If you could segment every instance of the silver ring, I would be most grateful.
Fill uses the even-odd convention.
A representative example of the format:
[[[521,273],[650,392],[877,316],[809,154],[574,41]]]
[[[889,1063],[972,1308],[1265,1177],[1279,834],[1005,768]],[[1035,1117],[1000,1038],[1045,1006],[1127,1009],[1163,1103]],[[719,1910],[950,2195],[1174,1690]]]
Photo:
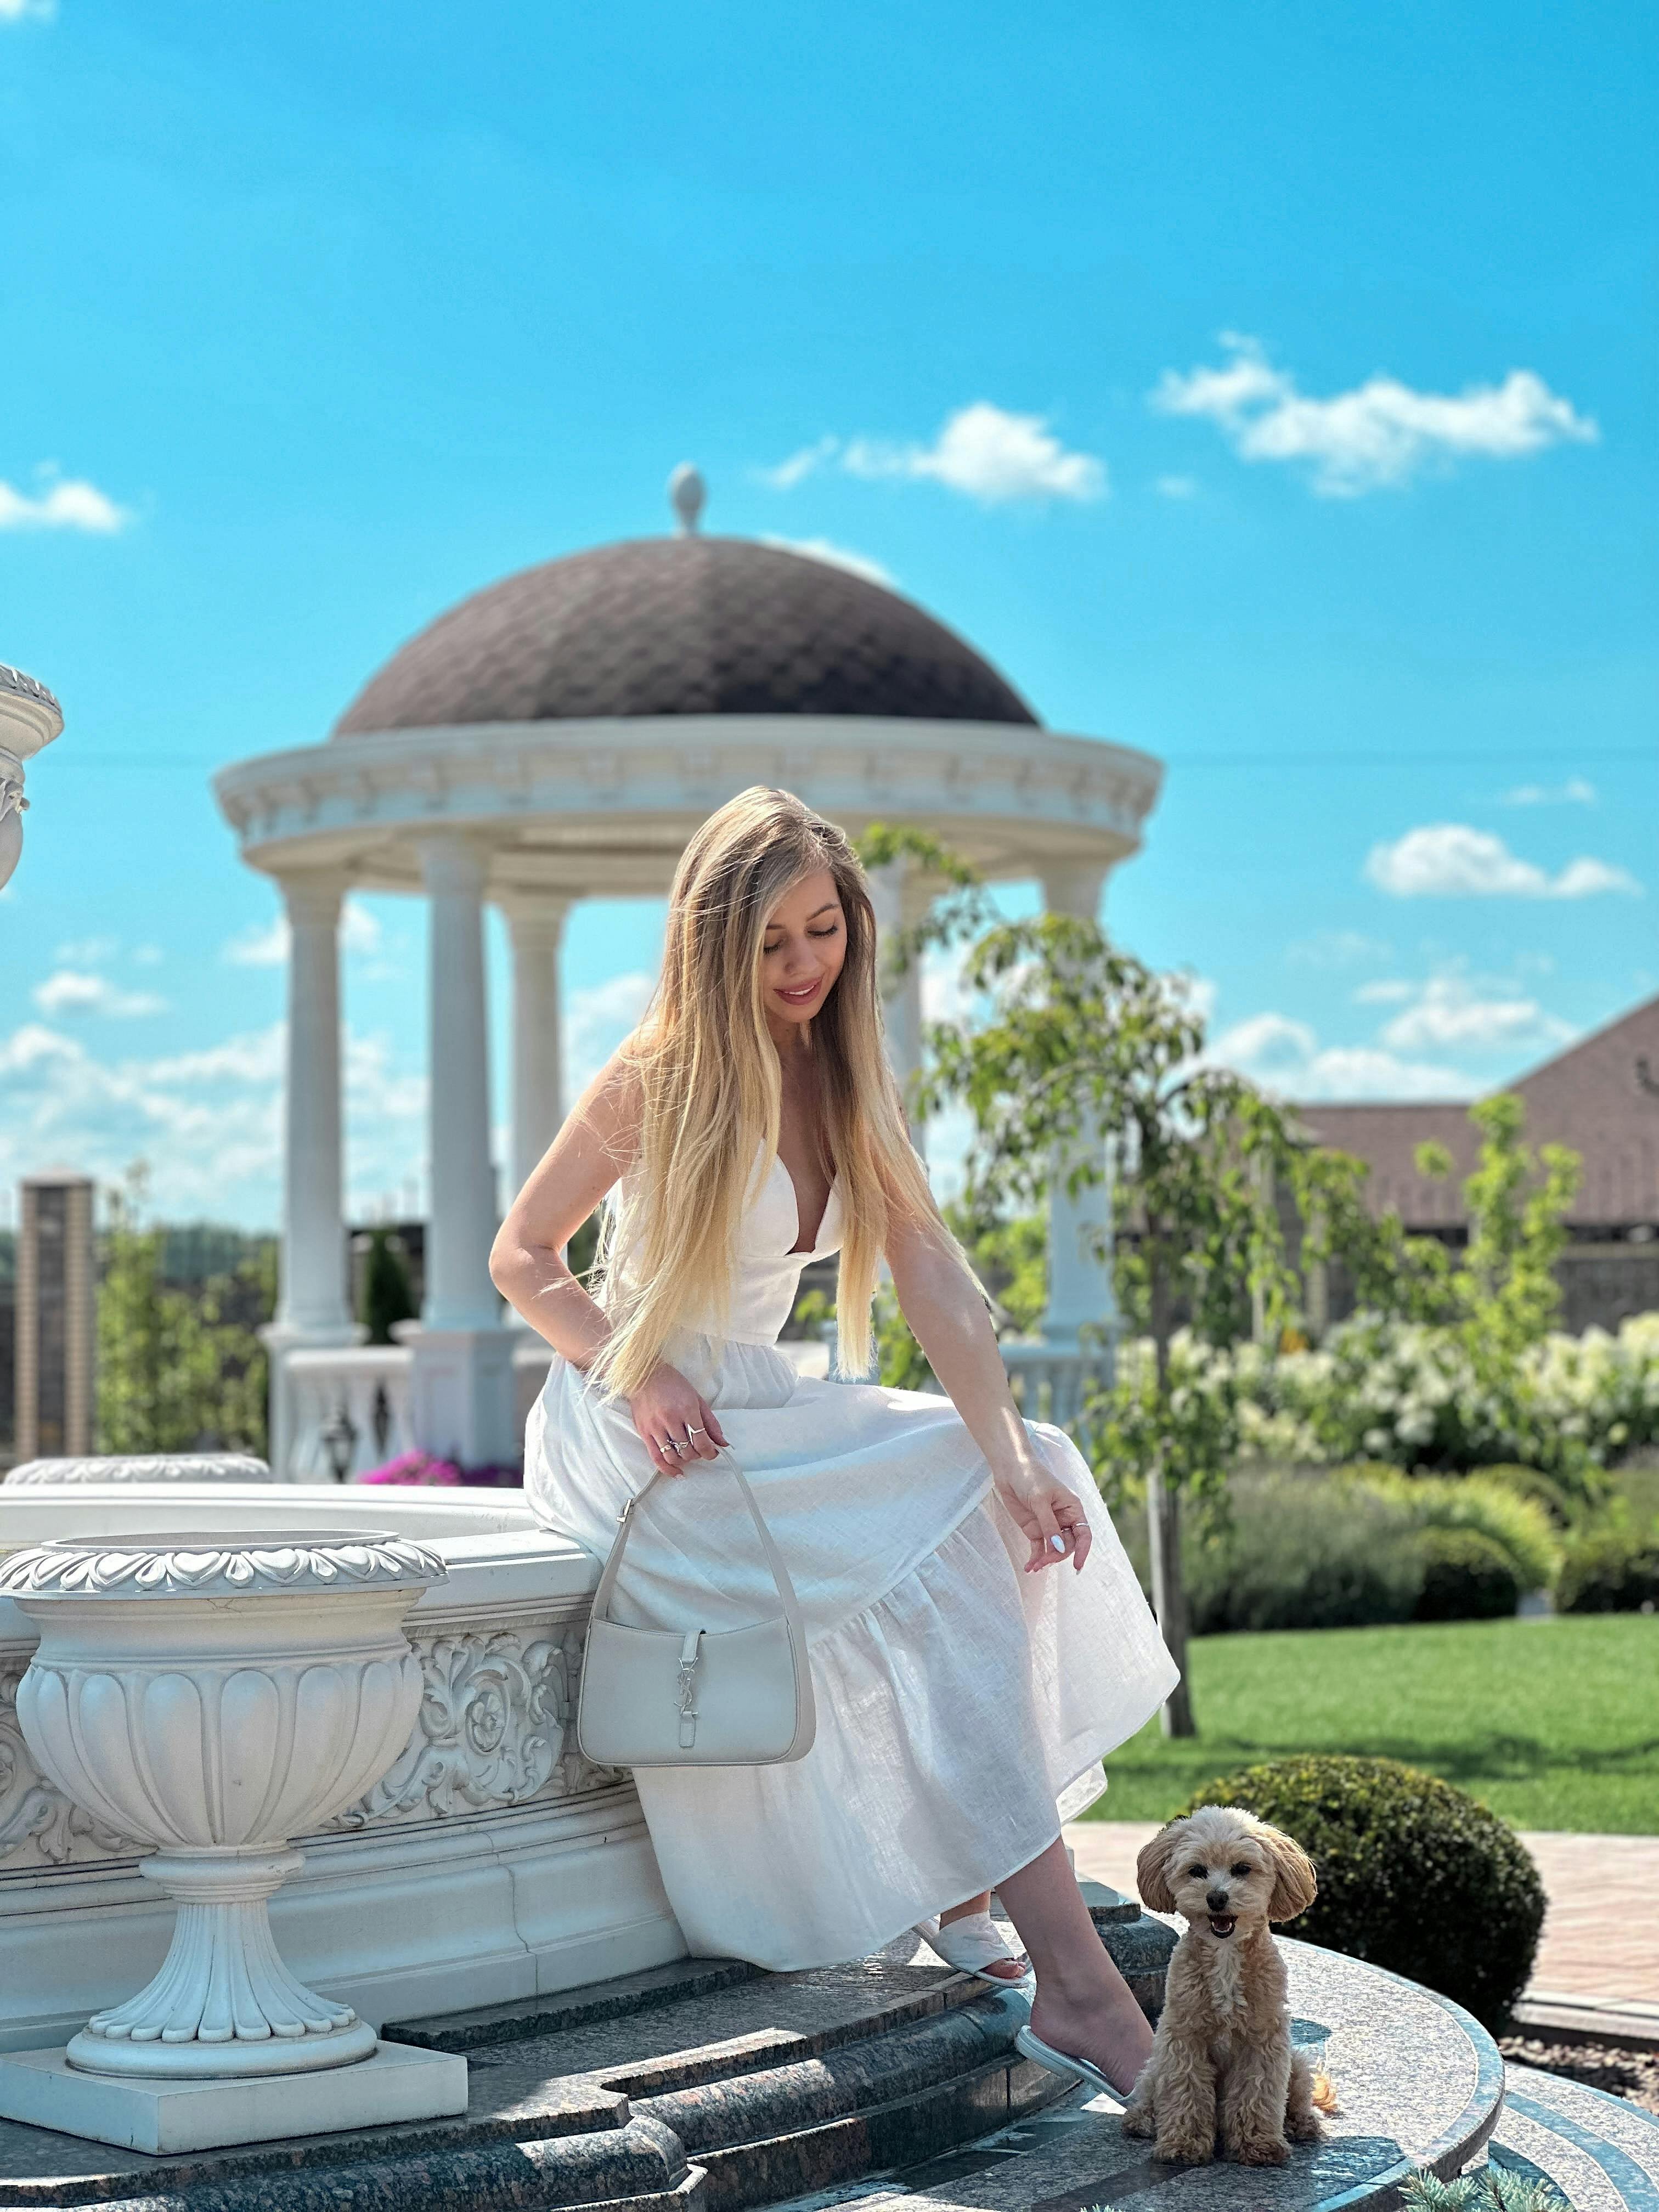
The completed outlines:
[[[681,1455],[694,1449],[689,1437],[684,1438],[670,1440],[673,1449]]]
[[[708,1433],[704,1428],[697,1425],[688,1425],[688,1437]]]

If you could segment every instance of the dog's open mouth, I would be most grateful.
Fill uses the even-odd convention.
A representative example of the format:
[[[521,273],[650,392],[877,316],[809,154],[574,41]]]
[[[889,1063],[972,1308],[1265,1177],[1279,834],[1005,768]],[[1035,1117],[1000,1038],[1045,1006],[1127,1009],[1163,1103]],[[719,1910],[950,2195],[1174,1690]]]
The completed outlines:
[[[1221,1938],[1230,1937],[1234,1931],[1237,1924],[1237,1915],[1211,1914],[1208,1917],[1208,1923],[1212,1934]]]

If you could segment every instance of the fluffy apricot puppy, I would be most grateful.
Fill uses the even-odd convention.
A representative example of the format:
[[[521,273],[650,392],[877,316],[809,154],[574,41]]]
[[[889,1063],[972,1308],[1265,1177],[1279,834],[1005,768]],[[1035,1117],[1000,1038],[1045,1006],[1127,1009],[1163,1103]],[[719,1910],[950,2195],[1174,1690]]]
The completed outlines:
[[[1291,2140],[1312,2142],[1323,2133],[1316,2106],[1334,2109],[1329,2086],[1291,2046],[1285,1973],[1269,1923],[1291,1919],[1313,1902],[1317,1885],[1312,1863],[1294,1839],[1239,1808],[1210,1806],[1168,1825],[1140,1851],[1137,1871],[1141,1899],[1153,1911],[1181,1913],[1188,1924],[1170,1961],[1164,2002],[1151,2055],[1138,2080],[1121,2122],[1126,2134],[1154,2137],[1156,2157],[1206,2162],[1217,2154],[1251,2166],[1284,2164]]]

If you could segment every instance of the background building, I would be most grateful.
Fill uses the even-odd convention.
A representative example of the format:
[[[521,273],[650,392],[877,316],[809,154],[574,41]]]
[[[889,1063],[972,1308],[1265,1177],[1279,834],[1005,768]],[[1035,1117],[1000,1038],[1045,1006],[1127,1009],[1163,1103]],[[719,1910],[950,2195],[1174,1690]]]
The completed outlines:
[[[1564,1291],[1559,1326],[1576,1334],[1594,1324],[1612,1329],[1630,1315],[1659,1309],[1659,997],[1654,997],[1504,1088],[1525,1103],[1527,1142],[1563,1144],[1582,1155],[1583,1176],[1568,1221],[1571,1239],[1556,1269]],[[1309,1103],[1297,1109],[1316,1140],[1358,1156],[1371,1168],[1366,1192],[1374,1212],[1397,1211],[1407,1230],[1460,1246],[1468,1240],[1461,1182],[1474,1165],[1479,1140],[1462,1102],[1404,1103]],[[1455,1162],[1454,1174],[1443,1179],[1422,1176],[1413,1154],[1425,1139],[1443,1144]],[[1339,1269],[1331,1270],[1331,1318],[1340,1318],[1348,1302]]]
[[[92,1450],[95,1386],[95,1271],[94,1252],[94,1182],[80,1176],[46,1173],[24,1180],[16,1252],[14,1384],[15,1395],[14,1454],[18,1462],[38,1456],[80,1455]]]

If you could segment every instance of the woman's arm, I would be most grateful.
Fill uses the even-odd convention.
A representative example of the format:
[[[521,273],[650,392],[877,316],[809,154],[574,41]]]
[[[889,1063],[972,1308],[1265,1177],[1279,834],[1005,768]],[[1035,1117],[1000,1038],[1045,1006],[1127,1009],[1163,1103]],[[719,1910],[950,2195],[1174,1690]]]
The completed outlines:
[[[997,1490],[1033,1547],[1026,1571],[1034,1572],[1069,1555],[1080,1570],[1092,1540],[1085,1515],[1073,1492],[1053,1476],[1036,1452],[1009,1389],[1000,1352],[982,1295],[956,1252],[932,1223],[899,1224],[890,1231],[885,1255],[902,1311],[934,1371],[990,1467]]]
[[[617,1054],[589,1085],[510,1208],[495,1241],[489,1261],[492,1281],[520,1316],[572,1364],[586,1370],[598,1357],[610,1334],[608,1318],[566,1264],[562,1249],[616,1182],[637,1151],[641,1116],[637,1080],[627,1062]],[[680,1371],[664,1361],[628,1404],[635,1428],[658,1471],[679,1475],[692,1459],[713,1459],[727,1441],[712,1409]]]
[[[586,1370],[597,1357],[610,1332],[605,1315],[572,1272],[562,1255],[565,1245],[615,1184],[632,1158],[638,1139],[638,1100],[626,1066],[613,1059],[587,1088],[509,1209],[494,1243],[489,1262],[492,1281],[518,1314],[571,1364]]]

